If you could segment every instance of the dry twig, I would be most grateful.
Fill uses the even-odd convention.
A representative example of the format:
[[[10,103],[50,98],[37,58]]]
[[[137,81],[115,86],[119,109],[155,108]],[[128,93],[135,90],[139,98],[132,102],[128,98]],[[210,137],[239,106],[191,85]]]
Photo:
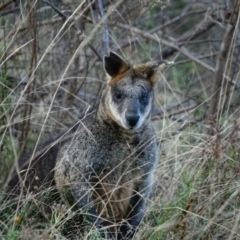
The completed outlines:
[[[220,48],[220,52],[218,56],[215,73],[213,77],[212,88],[212,97],[210,102],[209,117],[209,121],[214,119],[218,121],[221,116],[221,112],[223,109],[225,104],[226,98],[220,98],[222,93],[228,94],[229,86],[226,80],[226,77],[229,77],[231,68],[231,57],[233,49],[234,43],[234,38],[236,34],[235,32],[237,28],[239,22],[240,6],[240,1],[236,0],[232,0],[232,10],[231,17],[227,26],[223,40]]]

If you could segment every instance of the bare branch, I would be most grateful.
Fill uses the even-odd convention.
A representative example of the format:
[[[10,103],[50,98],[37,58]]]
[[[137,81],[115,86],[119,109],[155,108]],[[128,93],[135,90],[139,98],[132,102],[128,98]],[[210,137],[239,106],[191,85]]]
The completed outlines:
[[[7,7],[9,5],[14,1],[12,0],[6,0],[8,1],[4,1],[1,5],[0,3],[0,11]]]
[[[103,37],[103,41],[104,49],[103,53],[105,53],[102,55],[108,55],[110,53],[109,40],[109,33],[108,28],[107,19],[106,17],[103,21],[103,32],[104,30]],[[102,18],[105,15],[103,5],[102,0],[98,0],[98,4],[101,15]]]
[[[21,9],[19,8],[21,7],[17,7],[13,8],[1,11],[0,14],[0,16],[4,16],[15,12]]]
[[[153,33],[157,31],[161,30],[183,19],[184,18],[189,16],[192,15],[204,13],[207,11],[204,9],[202,10],[195,11],[185,12],[185,11],[181,14],[165,23],[162,25],[160,25],[150,30],[149,33]]]
[[[47,0],[42,0],[42,2],[46,3],[48,5],[56,11],[56,14],[57,12],[59,16],[65,21],[69,18],[59,9]],[[80,30],[72,20],[69,20],[69,23],[73,25],[72,26],[76,29],[74,30],[77,30],[79,35],[82,34],[82,30]]]
[[[224,91],[227,92],[229,87],[226,84],[226,80],[225,76],[229,77],[231,66],[231,56],[234,42],[235,32],[237,28],[239,20],[240,5],[240,1],[231,0],[233,7],[231,17],[226,29],[225,33],[220,49],[220,53],[219,53],[216,65],[216,69],[215,73],[213,77],[212,88],[212,96],[210,104],[209,115],[209,121],[214,119],[218,120],[220,117],[220,111],[224,105],[224,100],[219,97]]]
[[[129,26],[129,25],[118,23],[117,25],[120,27],[127,29],[148,39],[150,39],[157,42],[162,44],[172,49],[172,53],[178,51],[193,61],[200,65],[206,69],[211,72],[214,72],[214,68],[208,65],[192,55],[188,50],[182,47],[180,47],[172,42],[163,39],[159,39],[156,35],[153,35],[147,32],[145,32],[137,28]]]
[[[55,10],[64,21],[66,21],[68,18],[63,12],[47,0],[42,0],[43,2],[47,4]],[[69,21],[72,27],[76,30],[77,30],[77,34],[82,35],[83,35],[83,31],[80,29],[78,27],[74,22],[72,19],[71,21]],[[87,44],[94,53],[98,58],[101,62],[102,60],[102,58],[95,48],[89,43]],[[89,2],[89,8],[93,3],[92,1],[90,4]],[[80,37],[83,38],[84,38],[84,36]]]
[[[195,39],[204,33],[208,31],[215,25],[216,25],[216,22],[212,21],[212,16],[211,18],[209,13],[208,13],[203,20],[194,26],[192,28],[177,39],[175,40],[179,47],[180,47],[186,44],[184,43],[192,40]],[[162,50],[161,54],[164,59],[167,58],[172,55],[179,50],[170,47]]]

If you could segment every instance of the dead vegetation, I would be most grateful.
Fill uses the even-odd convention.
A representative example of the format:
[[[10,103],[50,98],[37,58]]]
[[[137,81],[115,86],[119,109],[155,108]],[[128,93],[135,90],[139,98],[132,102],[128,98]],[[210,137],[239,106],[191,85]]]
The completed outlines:
[[[239,16],[240,4],[238,0],[218,1],[164,1],[136,0],[132,1],[108,0],[85,1],[69,0],[56,1],[40,0],[33,1],[3,0],[0,4],[0,172],[1,189],[0,196],[0,235],[2,239],[65,239],[73,235],[78,239],[100,239],[94,227],[74,221],[74,212],[59,203],[49,201],[51,193],[49,189],[17,200],[17,210],[12,208],[13,201],[6,200],[4,184],[13,166],[23,152],[31,150],[37,153],[37,148],[43,142],[54,137],[59,131],[66,130],[84,116],[89,109],[95,110],[106,79],[102,66],[102,56],[108,53],[110,49],[137,63],[161,58],[175,61],[175,65],[163,76],[159,76],[160,80],[156,87],[156,98],[152,118],[158,137],[161,153],[152,196],[139,235],[141,239],[240,239],[239,184],[239,125],[239,46]]]

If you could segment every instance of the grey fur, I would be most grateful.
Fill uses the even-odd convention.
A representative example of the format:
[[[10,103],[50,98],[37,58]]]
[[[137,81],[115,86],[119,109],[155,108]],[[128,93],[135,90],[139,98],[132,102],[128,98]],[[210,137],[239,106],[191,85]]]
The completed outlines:
[[[158,69],[154,64],[141,65],[133,67],[123,61],[119,56],[111,52],[110,56],[105,58],[105,68],[111,77],[105,89],[104,89],[96,117],[92,122],[84,122],[82,127],[78,130],[75,137],[60,150],[57,160],[55,172],[55,179],[57,188],[61,191],[67,192],[70,196],[65,195],[65,199],[74,199],[74,203],[82,210],[86,206],[93,215],[92,220],[96,222],[98,226],[109,226],[110,231],[119,239],[131,239],[139,226],[144,212],[146,202],[149,197],[151,191],[154,171],[158,158],[158,153],[154,130],[151,125],[150,114],[153,98],[153,85],[154,81],[152,78]]]

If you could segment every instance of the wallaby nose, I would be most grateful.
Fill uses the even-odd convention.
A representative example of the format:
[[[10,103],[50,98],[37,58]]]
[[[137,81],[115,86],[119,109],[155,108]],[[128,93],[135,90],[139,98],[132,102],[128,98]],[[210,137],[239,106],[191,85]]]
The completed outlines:
[[[126,114],[126,118],[127,122],[129,125],[129,126],[133,127],[137,125],[138,119],[139,121],[140,116],[136,114]]]

